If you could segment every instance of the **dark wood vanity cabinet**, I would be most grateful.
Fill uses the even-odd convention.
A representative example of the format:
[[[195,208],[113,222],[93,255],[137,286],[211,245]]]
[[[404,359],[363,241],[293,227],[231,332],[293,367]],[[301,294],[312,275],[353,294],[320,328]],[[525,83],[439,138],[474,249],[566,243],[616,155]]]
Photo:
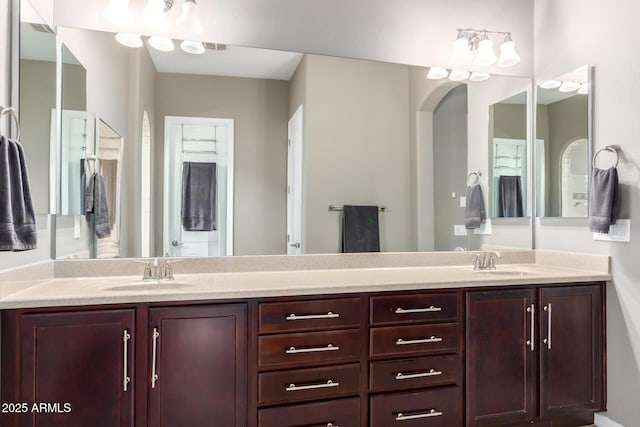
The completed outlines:
[[[593,412],[604,409],[604,284],[472,291],[467,293],[466,340],[466,378],[467,382],[466,407],[468,426],[509,426],[539,422],[550,422],[552,426],[558,419],[566,426],[579,426],[593,422]]]

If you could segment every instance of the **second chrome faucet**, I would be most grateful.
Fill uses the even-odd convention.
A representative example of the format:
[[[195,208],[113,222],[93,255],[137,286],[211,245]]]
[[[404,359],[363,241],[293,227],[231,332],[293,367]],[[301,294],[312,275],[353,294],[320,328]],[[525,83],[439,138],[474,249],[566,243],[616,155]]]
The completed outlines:
[[[161,259],[156,256],[153,260],[145,261],[136,261],[134,262],[144,264],[144,268],[142,280],[144,281],[165,280],[174,280],[173,269],[173,264],[182,261],[178,260],[171,261],[166,259]]]
[[[498,251],[487,251],[479,253],[473,253],[476,258],[474,264],[474,270],[478,270],[482,271],[487,270],[495,270],[496,268],[495,259],[498,258],[498,259],[502,257],[502,254]]]

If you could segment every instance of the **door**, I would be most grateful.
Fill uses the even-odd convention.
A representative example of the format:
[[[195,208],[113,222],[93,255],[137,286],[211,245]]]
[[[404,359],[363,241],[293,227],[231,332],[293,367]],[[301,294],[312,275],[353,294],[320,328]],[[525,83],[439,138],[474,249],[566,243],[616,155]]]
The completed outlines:
[[[540,347],[541,357],[540,409],[542,419],[582,411],[591,411],[603,409],[603,333],[604,329],[603,318],[603,287],[599,285],[542,288],[539,295],[540,337],[543,341]]]
[[[234,119],[178,117],[165,117],[164,184],[164,222],[163,251],[173,256],[220,256],[233,254],[233,165]],[[198,206],[198,215],[204,211],[213,212],[215,227],[201,231],[185,230],[183,223],[183,166],[187,162],[215,164],[215,173],[210,174],[209,183],[197,183],[200,187],[192,197],[197,198],[200,190],[215,185],[215,194],[212,199],[207,201],[206,206]]]
[[[534,332],[532,329],[535,325],[535,291],[531,289],[518,289],[481,292],[471,292],[467,294],[466,368],[467,388],[466,395],[467,426],[511,425],[532,420],[536,417],[535,403],[536,383],[535,379],[536,353]]]
[[[302,246],[302,164],[303,160],[302,155],[303,133],[303,107],[301,104],[288,123],[288,155],[287,178],[287,254],[299,254],[303,253]]]
[[[246,304],[214,305],[167,308],[153,308],[149,310],[149,327],[151,363],[149,389],[149,425],[166,427],[201,426],[245,427],[247,420],[247,341]]]
[[[41,412],[30,410],[27,415],[23,415],[20,424],[24,426],[69,427],[98,427],[133,426],[134,385],[131,381],[134,376],[133,350],[134,324],[134,310],[112,310],[104,311],[25,315],[22,320],[20,394],[21,401],[54,404]]]

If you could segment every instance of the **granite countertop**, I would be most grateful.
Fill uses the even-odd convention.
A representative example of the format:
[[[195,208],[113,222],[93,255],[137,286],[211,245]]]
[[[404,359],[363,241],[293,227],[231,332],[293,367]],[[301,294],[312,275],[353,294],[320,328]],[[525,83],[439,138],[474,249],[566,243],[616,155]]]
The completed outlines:
[[[126,303],[172,301],[242,299],[246,298],[411,290],[424,290],[495,286],[507,286],[533,284],[556,284],[577,282],[608,281],[611,277],[608,271],[543,264],[535,263],[497,265],[497,269],[492,271],[474,271],[471,266],[447,266],[321,269],[310,270],[234,272],[186,274],[176,273],[174,281],[158,282],[143,282],[139,276],[113,276],[51,279],[3,296],[0,300],[0,309],[67,306]]]

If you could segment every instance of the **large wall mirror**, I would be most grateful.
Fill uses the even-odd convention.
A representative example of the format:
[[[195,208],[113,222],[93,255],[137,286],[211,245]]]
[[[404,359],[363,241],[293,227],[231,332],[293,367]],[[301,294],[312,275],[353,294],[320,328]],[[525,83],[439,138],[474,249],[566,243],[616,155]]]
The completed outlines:
[[[88,157],[102,145],[101,129],[119,141],[118,190],[109,193],[110,223],[119,237],[106,244],[96,233],[95,217],[75,215],[75,200],[83,200],[86,188],[68,189],[68,215],[58,215],[56,222],[56,252],[59,257],[169,255],[237,255],[319,253],[340,253],[342,205],[377,205],[381,252],[479,249],[484,246],[507,248],[531,248],[531,234],[526,201],[520,223],[493,221],[493,226],[478,233],[464,230],[468,172],[480,169],[488,218],[494,217],[491,200],[493,148],[492,112],[501,101],[517,97],[521,109],[527,110],[528,95],[516,97],[531,87],[530,79],[500,76],[481,82],[459,83],[427,80],[427,68],[387,63],[205,43],[203,55],[182,52],[177,41],[173,52],[160,52],[150,47],[145,37],[141,48],[128,48],[118,43],[112,33],[72,28],[58,28],[58,39],[74,56],[73,64],[86,70],[86,106],[68,110],[84,112],[84,151],[80,150],[67,174],[84,173],[85,179],[96,171]],[[203,200],[216,208],[204,216],[195,214]],[[525,201],[531,184],[524,177],[521,184]],[[529,146],[525,136],[522,148],[528,156]],[[102,120],[94,125],[92,116]]]
[[[589,139],[591,122],[589,105],[592,82],[589,81],[589,66],[582,66],[555,79],[542,82],[537,87],[536,172],[536,193],[537,217],[571,217],[586,218],[588,214],[589,173],[592,153],[592,143]]]

